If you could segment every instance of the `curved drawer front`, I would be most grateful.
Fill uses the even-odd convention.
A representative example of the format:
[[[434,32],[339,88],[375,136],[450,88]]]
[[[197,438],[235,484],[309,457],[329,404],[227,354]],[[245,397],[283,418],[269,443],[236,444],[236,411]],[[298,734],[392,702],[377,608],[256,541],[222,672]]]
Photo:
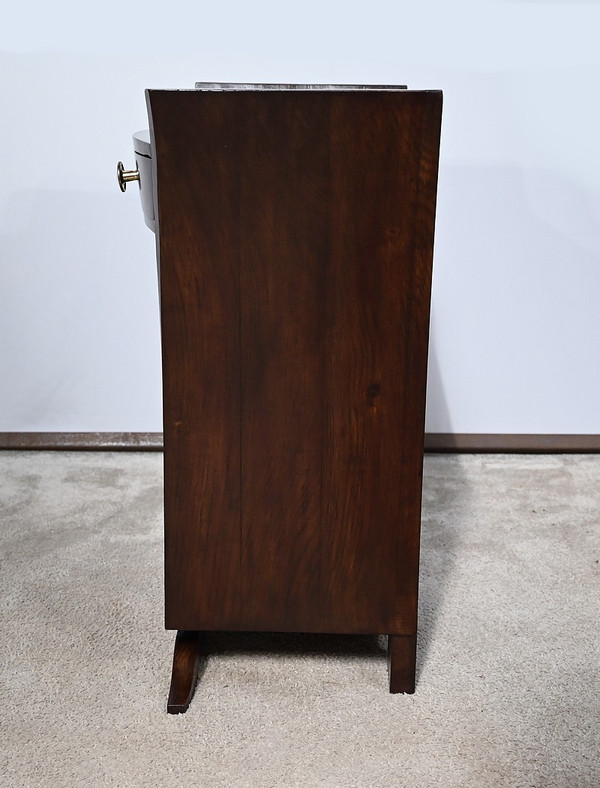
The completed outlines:
[[[152,169],[152,149],[148,129],[134,133],[133,138],[133,143],[137,168],[139,172],[140,197],[146,225],[154,232],[156,224],[154,198],[154,189]]]

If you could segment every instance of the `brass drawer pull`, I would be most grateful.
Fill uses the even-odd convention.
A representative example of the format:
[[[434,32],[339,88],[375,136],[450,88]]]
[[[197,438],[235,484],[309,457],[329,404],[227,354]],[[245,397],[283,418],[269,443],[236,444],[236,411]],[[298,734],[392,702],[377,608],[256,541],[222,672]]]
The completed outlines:
[[[126,192],[126,186],[128,182],[136,181],[140,182],[140,174],[139,170],[125,170],[123,164],[120,160],[117,165],[117,178],[119,186],[122,192]]]

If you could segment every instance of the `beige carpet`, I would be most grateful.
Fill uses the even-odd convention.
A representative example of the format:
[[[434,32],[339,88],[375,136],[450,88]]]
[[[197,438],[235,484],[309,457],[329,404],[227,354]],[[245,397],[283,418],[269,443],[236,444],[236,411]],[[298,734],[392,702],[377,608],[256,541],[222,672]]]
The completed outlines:
[[[174,635],[162,629],[161,454],[0,453],[0,593],[0,786],[404,786],[600,787],[599,456],[430,456],[426,458],[422,563],[421,623],[418,684],[415,696],[388,695],[383,638],[252,635],[213,636],[213,647],[188,714],[172,717],[165,712]]]

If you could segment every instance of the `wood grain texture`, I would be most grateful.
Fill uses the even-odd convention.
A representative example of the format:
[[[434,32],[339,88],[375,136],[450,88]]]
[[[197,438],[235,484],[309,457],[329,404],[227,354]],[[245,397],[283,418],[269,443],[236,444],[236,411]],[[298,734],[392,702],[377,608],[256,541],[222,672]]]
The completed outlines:
[[[199,93],[148,91],[154,145],[158,204],[158,247],[160,279],[163,374],[164,439],[166,628],[189,630],[218,628],[224,621],[233,626],[240,621],[241,527],[241,461],[239,447],[240,423],[239,241],[237,230],[238,194],[236,145],[238,138],[232,115],[217,97]]]
[[[332,142],[332,183],[335,190],[331,256],[327,282],[328,328],[326,356],[326,428],[323,470],[324,509],[323,560],[327,562],[327,598],[331,617],[347,631],[372,631],[407,634],[416,630],[416,611],[426,373],[433,236],[441,96],[433,93],[412,93],[380,96],[366,95],[351,103],[337,97],[333,107]]]
[[[167,705],[168,713],[175,714],[184,713],[188,708],[194,693],[197,681],[200,661],[206,642],[206,633],[193,631],[178,631],[175,639],[171,681]]]
[[[416,662],[416,635],[390,635],[388,641],[388,663],[390,692],[411,694],[415,692]]]
[[[251,94],[237,97],[236,110],[240,117],[251,119],[252,133],[245,134],[240,175],[241,305],[242,433],[241,437],[243,522],[243,599],[250,601],[243,613],[250,629],[315,629],[315,611],[320,601],[320,557],[323,370],[323,335],[326,267],[329,254],[330,204],[328,153],[329,103],[324,96],[281,92],[257,97]]]
[[[426,367],[441,94],[432,92],[348,93],[214,93],[149,91],[156,152],[163,339],[165,438],[165,499],[167,627],[183,629],[259,629],[324,632],[415,634]]]

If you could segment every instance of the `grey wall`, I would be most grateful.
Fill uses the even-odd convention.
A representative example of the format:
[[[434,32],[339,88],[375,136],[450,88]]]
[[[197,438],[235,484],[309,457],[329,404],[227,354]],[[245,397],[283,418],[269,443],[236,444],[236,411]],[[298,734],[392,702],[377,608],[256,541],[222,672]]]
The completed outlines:
[[[62,1],[49,5],[36,1],[10,10],[0,32],[0,343],[0,431],[157,431],[161,429],[158,308],[153,236],[143,224],[137,191],[118,192],[114,172],[117,159],[133,164],[130,134],[146,126],[145,87],[192,87],[196,80],[241,81],[408,83],[411,88],[442,88],[445,98],[435,263],[428,421],[429,431],[485,432],[600,433],[600,311],[600,253],[599,249],[600,169],[597,155],[600,4],[596,2],[529,2],[492,0],[408,3],[226,3],[216,7],[190,2],[118,4],[110,0],[95,8]]]

